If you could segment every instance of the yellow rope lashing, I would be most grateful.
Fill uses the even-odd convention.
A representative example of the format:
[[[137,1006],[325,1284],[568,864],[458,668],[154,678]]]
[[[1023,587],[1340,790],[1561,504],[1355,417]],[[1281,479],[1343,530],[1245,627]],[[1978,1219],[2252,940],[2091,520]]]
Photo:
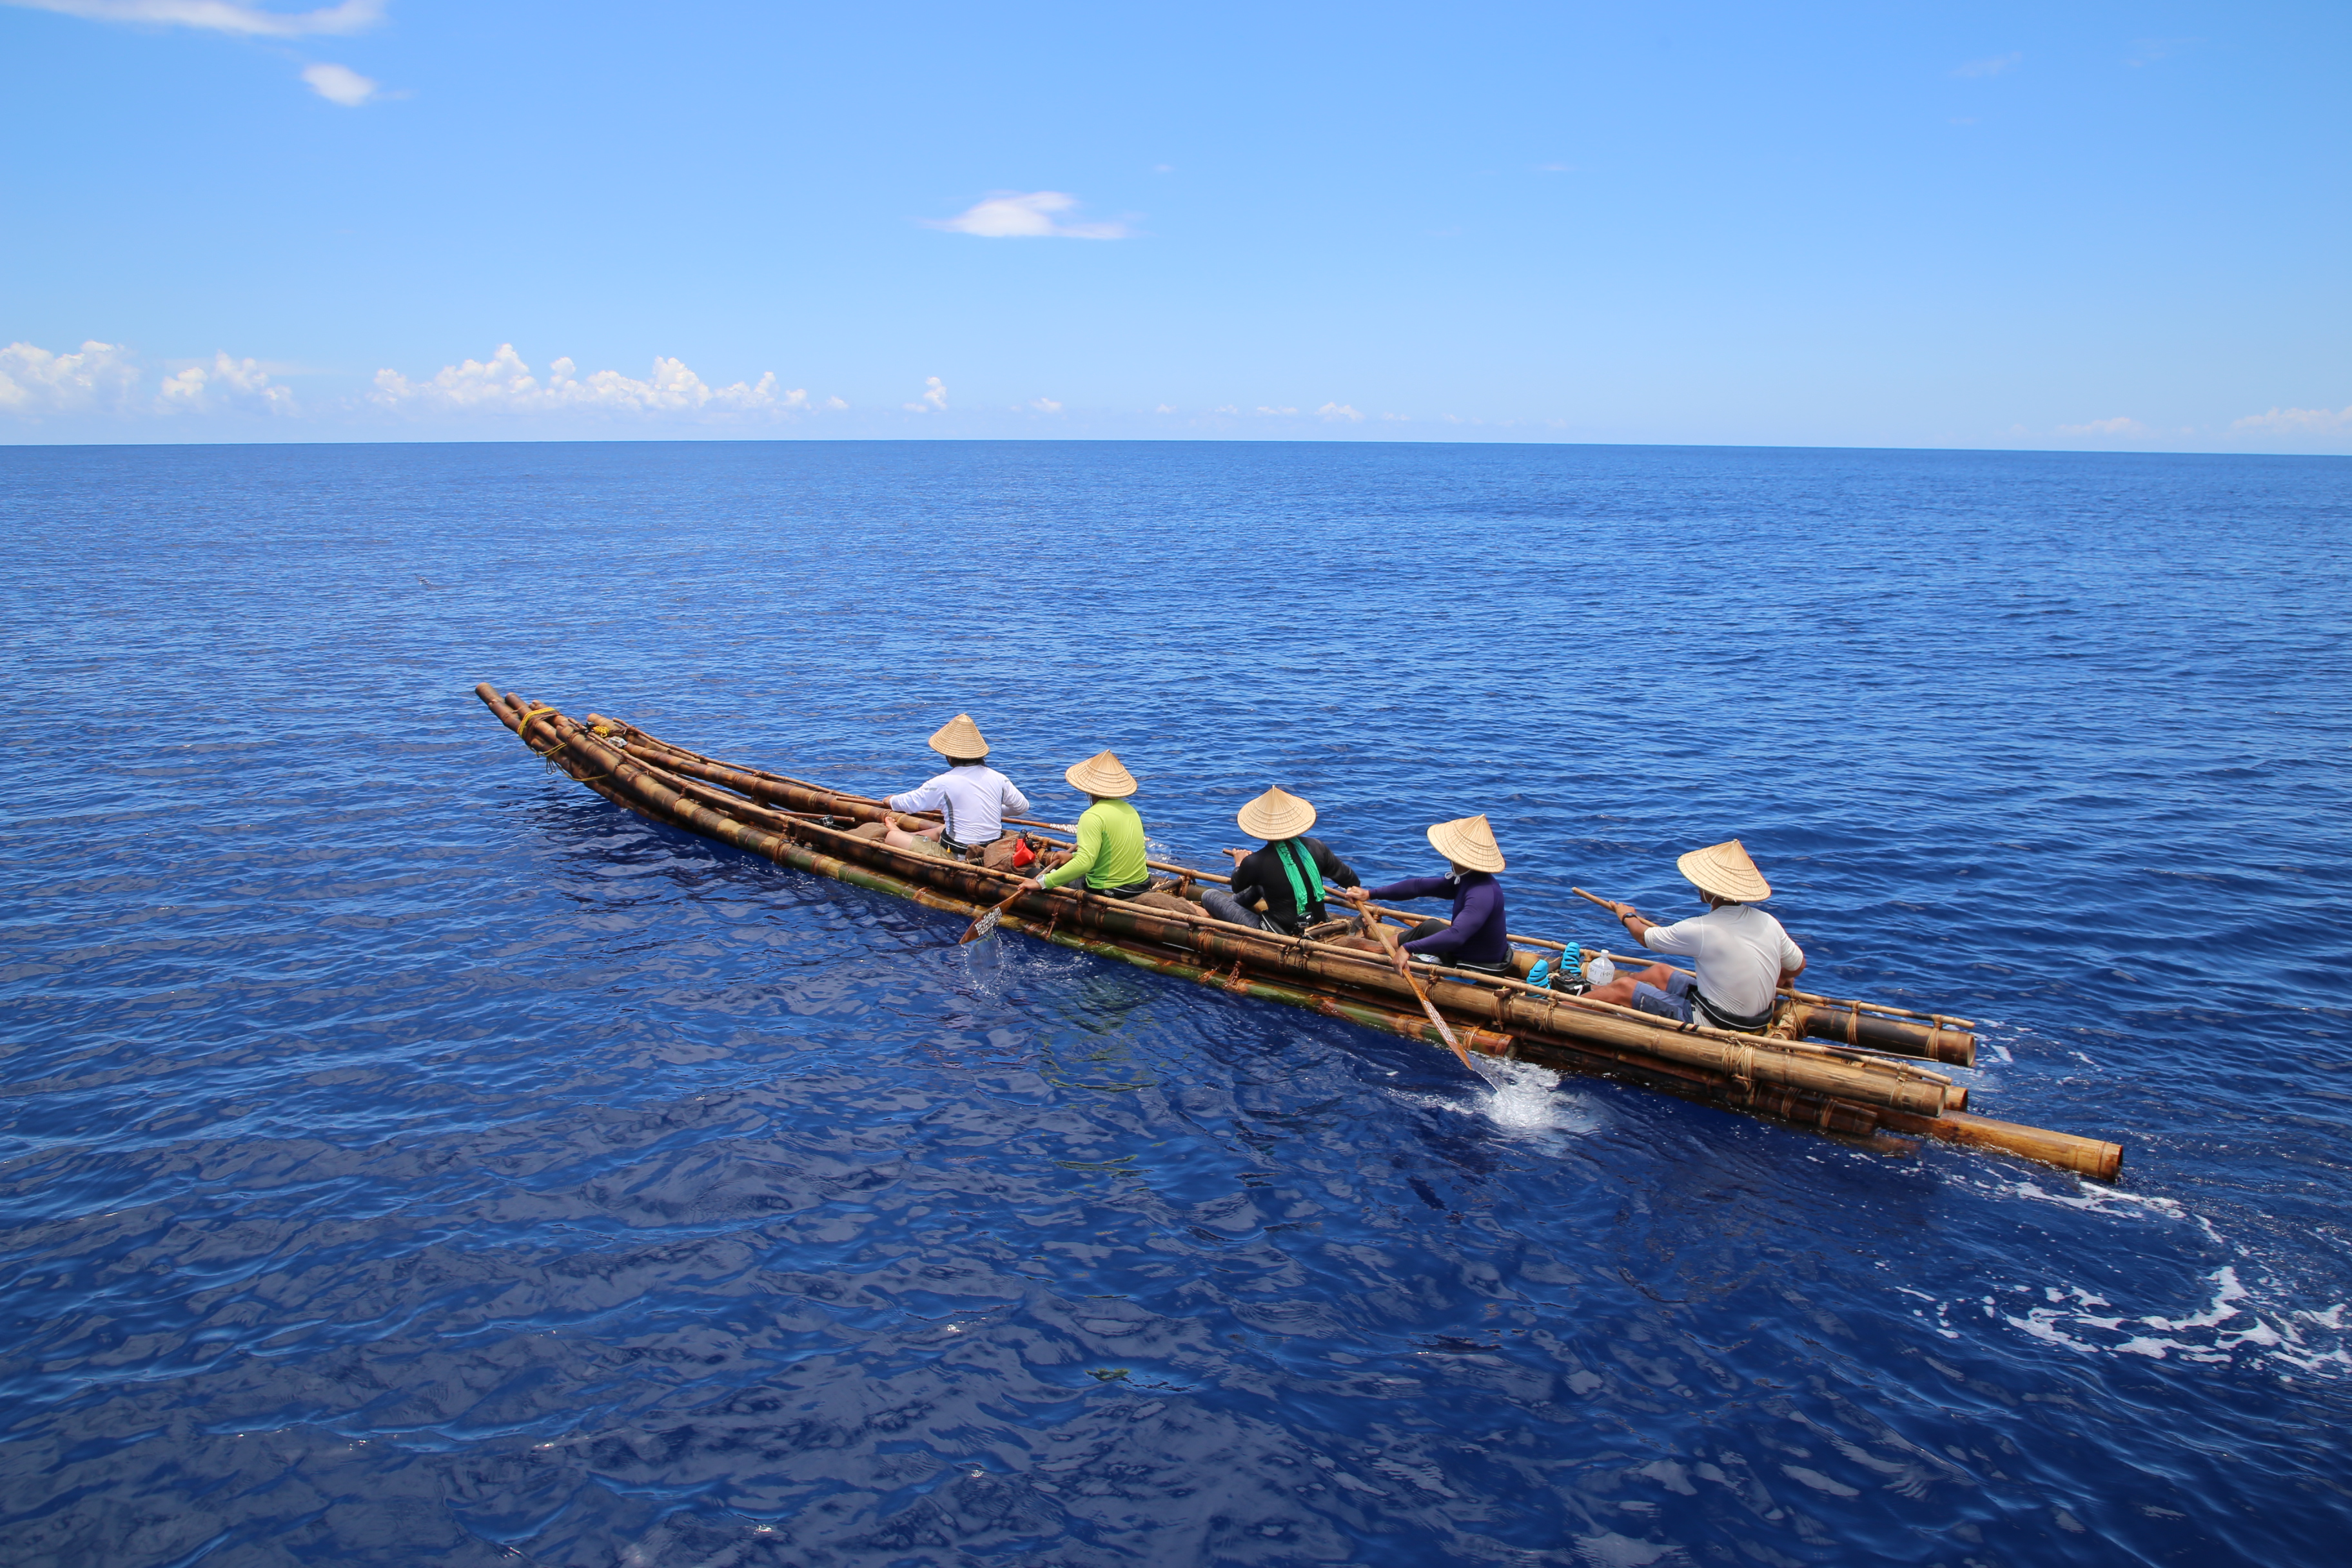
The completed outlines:
[[[536,748],[530,748],[529,731],[531,724],[541,715],[556,715],[558,710],[547,705],[535,703],[530,708],[517,731],[518,736],[527,747],[536,752]],[[556,743],[560,746],[561,742],[559,739]],[[538,753],[543,755],[551,753]]]

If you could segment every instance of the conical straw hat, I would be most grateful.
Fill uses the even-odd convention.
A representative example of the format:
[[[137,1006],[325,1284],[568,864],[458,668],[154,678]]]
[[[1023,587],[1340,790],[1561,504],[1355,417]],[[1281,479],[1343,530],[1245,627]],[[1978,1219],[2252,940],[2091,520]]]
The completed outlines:
[[[929,744],[931,749],[950,759],[971,759],[986,757],[989,748],[978,728],[968,713],[960,713],[930,737]]]
[[[1271,842],[1290,838],[1306,832],[1317,820],[1316,809],[1307,800],[1286,793],[1276,785],[1245,805],[1237,814],[1237,822],[1245,834]]]
[[[1487,818],[1482,815],[1437,824],[1427,829],[1427,837],[1433,847],[1452,863],[1475,869],[1496,874],[1506,868],[1506,861],[1496,843]]]
[[[1771,889],[1738,839],[1682,854],[1677,862],[1678,871],[1703,891],[1740,903],[1759,903],[1771,897]]]
[[[1076,790],[1097,797],[1123,798],[1136,793],[1137,782],[1111,751],[1107,750],[1066,770],[1066,779]]]

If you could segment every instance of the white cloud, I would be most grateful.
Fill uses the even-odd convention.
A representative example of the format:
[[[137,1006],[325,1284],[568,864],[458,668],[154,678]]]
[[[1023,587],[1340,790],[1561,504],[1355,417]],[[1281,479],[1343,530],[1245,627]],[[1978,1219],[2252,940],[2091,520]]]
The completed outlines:
[[[253,359],[236,360],[224,352],[217,353],[211,366],[190,365],[163,378],[157,406],[166,412],[210,413],[228,407],[278,413],[292,413],[295,407],[290,389],[271,384],[269,374]]]
[[[25,417],[97,411],[118,411],[126,406],[142,376],[135,356],[120,346],[89,340],[78,353],[58,354],[19,341],[0,351],[0,411]]]
[[[1172,405],[1162,403],[1155,407],[1155,413],[1162,415],[1171,415],[1176,413],[1177,409]]]
[[[1366,416],[1352,406],[1328,402],[1315,412],[1327,422],[1362,422]]]
[[[1028,406],[1040,413],[1048,414],[1057,414],[1063,411],[1064,404],[1048,397],[1041,396],[1030,402]]]
[[[764,374],[756,384],[740,382],[714,389],[675,357],[656,357],[650,376],[637,380],[606,369],[582,378],[569,357],[554,360],[544,383],[536,378],[510,344],[503,344],[488,363],[470,360],[444,368],[427,382],[412,382],[394,369],[378,370],[369,401],[387,409],[410,412],[529,414],[578,412],[645,416],[720,416],[748,415],[789,416],[812,406],[803,389],[781,390],[773,373]]]
[[[1065,237],[1092,239],[1118,239],[1130,237],[1132,231],[1123,222],[1066,223],[1055,216],[1077,207],[1077,198],[1062,192],[1042,191],[1030,193],[995,192],[954,218],[924,221],[928,226],[983,237]]]
[[[2288,435],[2329,437],[2352,435],[2352,405],[2339,410],[2274,407],[2266,414],[2242,417],[2232,422],[2231,430]]]
[[[2092,436],[2137,438],[2149,435],[2148,428],[2137,419],[2126,416],[2116,416],[2076,425],[2063,425],[2057,427],[2060,434],[2078,437]]]
[[[301,79],[321,97],[332,102],[348,107],[359,107],[378,95],[379,88],[377,82],[341,65],[328,63],[314,63],[304,68],[300,74]]]
[[[926,390],[921,395],[921,400],[902,405],[903,408],[910,412],[924,413],[934,411],[944,411],[947,405],[947,391],[941,379],[937,376],[926,377]]]
[[[1255,411],[1259,416],[1297,416],[1298,410],[1295,407],[1277,407],[1259,405]]]
[[[280,37],[356,33],[374,25],[382,16],[384,0],[343,0],[339,4],[302,12],[272,11],[234,0],[0,0],[5,3],[100,21],[183,26],[254,37]]]
[[[1963,63],[1954,68],[1948,74],[1956,78],[1985,78],[2001,74],[2022,62],[2023,53],[2014,51],[2007,54]]]

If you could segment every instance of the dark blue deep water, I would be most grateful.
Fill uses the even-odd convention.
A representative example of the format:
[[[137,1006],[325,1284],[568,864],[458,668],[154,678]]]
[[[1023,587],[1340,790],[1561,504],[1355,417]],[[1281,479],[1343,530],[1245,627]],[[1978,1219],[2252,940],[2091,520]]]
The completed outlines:
[[[0,1560],[26,1564],[1066,1564],[2324,1563],[2352,1555],[2348,821],[2352,821],[2352,461],[1499,447],[740,444],[0,450],[9,668],[0,1115]],[[967,707],[1051,816],[1071,815],[1061,767],[1108,744],[1131,763],[1153,837],[1190,858],[1237,842],[1233,810],[1272,782],[1311,795],[1341,851],[1380,879],[1431,868],[1424,823],[1481,810],[1497,825],[1517,930],[1605,937],[1570,882],[1688,913],[1673,855],[1737,833],[1769,873],[1817,987],[1984,1019],[1977,1110],[2126,1144],[2119,1186],[1943,1147],[1899,1158],[1606,1083],[1527,1071],[1493,1091],[1437,1050],[1013,939],[960,951],[955,919],[773,867],[628,816],[542,770],[470,695],[481,679],[740,759],[869,790],[914,783],[934,727]]]

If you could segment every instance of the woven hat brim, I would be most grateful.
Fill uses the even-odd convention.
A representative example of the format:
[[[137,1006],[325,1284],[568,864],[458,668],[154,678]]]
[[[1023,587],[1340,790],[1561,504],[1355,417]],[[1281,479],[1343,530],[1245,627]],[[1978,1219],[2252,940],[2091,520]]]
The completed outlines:
[[[1771,897],[1771,889],[1762,875],[1750,865],[1744,867],[1717,856],[1719,845],[1685,854],[1677,858],[1677,870],[1702,891],[1739,903],[1763,902]]]
[[[1273,842],[1294,837],[1306,832],[1315,825],[1318,814],[1310,804],[1292,796],[1294,803],[1276,807],[1266,807],[1261,799],[1249,802],[1237,813],[1236,820],[1243,831],[1252,837]]]
[[[1452,863],[1488,873],[1499,873],[1507,868],[1507,861],[1498,849],[1481,843],[1468,836],[1453,822],[1431,826],[1426,835],[1431,844]]]
[[[1123,770],[1114,773],[1108,769],[1097,769],[1090,760],[1066,769],[1065,779],[1078,792],[1103,798],[1125,798],[1133,795],[1138,787],[1137,781]]]
[[[990,749],[977,727],[967,715],[960,715],[939,730],[928,742],[929,747],[943,756],[952,759],[981,758],[987,756]]]

